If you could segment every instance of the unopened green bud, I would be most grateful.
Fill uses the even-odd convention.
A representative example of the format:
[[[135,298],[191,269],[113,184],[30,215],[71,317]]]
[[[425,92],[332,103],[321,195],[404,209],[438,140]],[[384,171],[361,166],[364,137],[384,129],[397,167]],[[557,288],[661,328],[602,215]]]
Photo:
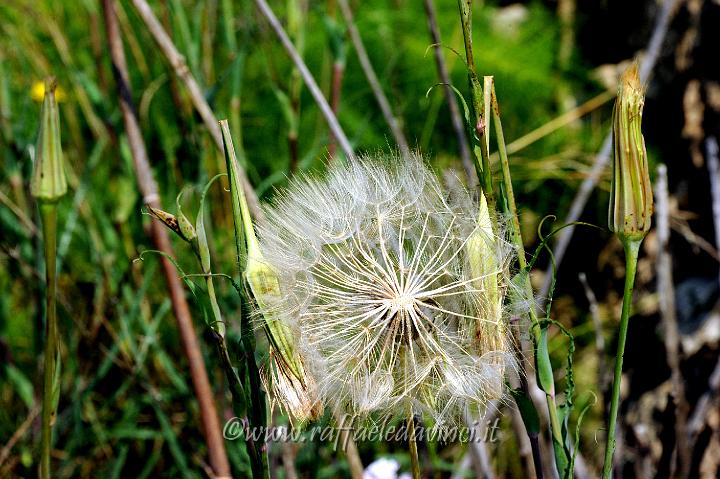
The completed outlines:
[[[296,340],[292,330],[279,318],[275,307],[281,296],[279,272],[264,259],[256,234],[245,195],[240,180],[240,168],[233,145],[227,120],[220,121],[230,186],[238,259],[244,252],[246,260],[244,276],[252,295],[264,319],[265,329],[271,346],[270,351],[273,361],[272,373],[273,379],[273,388],[278,398],[294,416],[302,421],[319,417],[320,407],[315,399],[313,379],[305,372],[304,363],[295,346]]]
[[[476,322],[476,346],[480,352],[496,350],[505,340],[505,333],[502,323],[502,309],[503,295],[500,290],[501,272],[497,242],[497,238],[493,226],[493,219],[490,212],[485,195],[481,191],[480,196],[478,223],[476,230],[468,239],[466,246],[469,268],[473,278],[472,287],[477,293],[477,301],[476,305],[479,310],[475,315],[482,320]]]
[[[641,240],[650,229],[653,206],[653,197],[649,174],[647,155],[641,127],[645,91],[640,81],[637,63],[633,63],[622,75],[613,113],[613,171],[611,195],[609,211],[609,229],[622,238]]]
[[[67,193],[67,187],[61,145],[58,108],[55,97],[56,80],[51,77],[46,80],[44,98],[41,113],[41,119],[35,151],[35,160],[33,176],[31,182],[31,194],[41,202],[56,202]]]
[[[276,269],[265,261],[256,239],[252,223],[245,223],[248,252],[245,277],[254,298],[264,318],[267,335],[271,345],[271,354],[273,358],[273,388],[283,404],[293,416],[303,422],[320,416],[322,410],[315,398],[314,391],[315,387],[312,378],[306,374],[303,361],[295,346],[296,341],[293,333],[287,325],[277,317],[274,307],[281,298],[280,280]]]
[[[500,311],[500,295],[498,289],[498,275],[499,271],[491,218],[485,195],[481,191],[478,224],[476,231],[470,237],[466,245],[470,269],[473,279],[473,284],[475,288],[482,291],[483,297],[487,299],[489,311],[484,311],[486,318],[498,322]]]

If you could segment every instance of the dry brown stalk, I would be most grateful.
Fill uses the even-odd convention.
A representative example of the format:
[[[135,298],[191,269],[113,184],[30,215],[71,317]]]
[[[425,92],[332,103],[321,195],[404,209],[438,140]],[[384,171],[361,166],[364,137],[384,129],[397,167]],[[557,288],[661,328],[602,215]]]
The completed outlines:
[[[358,29],[354,22],[353,13],[347,0],[338,0],[338,4],[348,29],[349,35],[359,59],[361,67],[366,77],[378,104],[396,142],[399,149],[404,153],[409,152],[409,147],[405,136],[385,94],[383,91],[376,73],[369,58]]]
[[[222,136],[218,122],[201,89],[191,72],[183,56],[178,50],[169,36],[145,0],[133,0],[133,4],[142,19],[176,74],[186,86],[189,95],[194,106],[212,137],[219,151],[223,154]],[[255,219],[260,219],[262,215],[257,196],[244,171],[240,169],[240,178],[251,210]]]
[[[199,343],[193,327],[190,312],[183,287],[173,264],[163,256],[161,262],[165,279],[167,284],[184,351],[188,361],[189,370],[197,399],[209,455],[209,461],[216,477],[230,477],[230,468],[226,453],[218,415]],[[118,23],[112,0],[102,0],[114,75],[127,136],[132,155],[136,179],[145,203],[155,208],[161,209],[159,193],[148,160],[146,147],[141,133],[133,101],[128,76],[127,65]],[[152,218],[150,226],[151,239],[158,250],[172,256],[173,252],[166,228],[158,221]]]
[[[685,393],[684,381],[680,367],[682,353],[680,343],[675,301],[675,292],[673,284],[672,259],[669,246],[670,232],[670,214],[667,173],[666,165],[659,165],[657,169],[656,194],[656,210],[658,245],[657,267],[659,302],[659,307],[665,333],[664,338],[667,361],[671,371],[671,381],[673,392],[673,399],[675,407],[676,455],[671,476],[676,477],[687,477],[691,463],[692,453],[688,446],[688,440],[685,432],[689,408]]]

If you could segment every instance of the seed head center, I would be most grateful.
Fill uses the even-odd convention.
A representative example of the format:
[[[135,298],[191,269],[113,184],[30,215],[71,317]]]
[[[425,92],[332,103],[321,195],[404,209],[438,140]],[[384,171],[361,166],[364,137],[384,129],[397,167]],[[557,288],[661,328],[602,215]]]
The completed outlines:
[[[411,310],[416,301],[416,299],[414,295],[407,293],[401,293],[392,298],[391,301],[392,306],[398,309]]]

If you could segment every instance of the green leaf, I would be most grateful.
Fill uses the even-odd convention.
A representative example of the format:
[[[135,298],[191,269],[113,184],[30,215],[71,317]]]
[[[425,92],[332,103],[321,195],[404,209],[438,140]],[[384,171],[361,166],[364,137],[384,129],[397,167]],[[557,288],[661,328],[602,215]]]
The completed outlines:
[[[548,324],[540,324],[540,338],[535,351],[536,375],[539,387],[547,394],[554,396],[555,392],[553,370],[549,355],[547,334],[548,334]]]
[[[9,382],[13,385],[16,392],[26,405],[29,410],[34,406],[33,388],[32,383],[18,368],[11,364],[6,364],[5,369]]]
[[[538,412],[534,404],[526,392],[521,389],[511,389],[510,391],[516,404],[517,405],[528,435],[539,434],[540,430],[540,421]]]

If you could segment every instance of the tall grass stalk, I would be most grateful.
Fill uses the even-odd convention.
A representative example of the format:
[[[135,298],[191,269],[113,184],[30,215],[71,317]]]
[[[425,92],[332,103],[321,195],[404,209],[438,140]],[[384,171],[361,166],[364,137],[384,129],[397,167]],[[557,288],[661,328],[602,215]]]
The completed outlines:
[[[177,323],[199,407],[204,435],[207,443],[209,461],[214,473],[219,477],[230,477],[230,469],[219,419],[202,353],[192,322],[192,318],[183,287],[178,277],[174,265],[164,256],[161,260],[164,275]],[[114,3],[110,0],[103,0],[102,6],[106,24],[106,30],[124,124],[131,151],[136,179],[145,203],[157,209],[161,208],[157,185],[153,176],[133,101],[126,59]],[[156,248],[172,258],[172,249],[168,235],[159,221],[152,221],[151,226],[151,238]]]
[[[399,122],[397,117],[393,113],[392,108],[383,90],[379,80],[365,48],[359,31],[355,23],[353,14],[348,0],[337,0],[338,5],[346,23],[349,35],[357,54],[359,62],[383,115],[400,150],[403,154],[407,155],[410,151],[408,142]]]
[[[547,351],[547,336],[542,334],[533,301],[534,295],[531,284],[525,252],[523,243],[510,173],[509,164],[497,99],[492,78],[484,83],[491,98],[492,111],[500,161],[505,198],[511,219],[511,237],[518,251],[518,264],[521,270],[525,272],[522,286],[530,305],[528,312],[531,322],[532,337],[535,350]],[[541,371],[537,364],[538,374],[544,376],[543,380],[538,381],[545,394],[550,424],[551,436],[555,453],[555,461],[558,471],[563,477],[567,470],[569,461],[563,447],[563,437],[555,399],[554,384],[552,369]],[[542,471],[541,456],[538,450],[538,442],[530,436],[536,471]],[[527,382],[522,383],[527,387]]]
[[[222,135],[215,115],[207,100],[203,91],[193,75],[184,58],[175,45],[145,0],[133,0],[133,5],[145,24],[177,76],[181,79],[186,88],[194,107],[202,119],[206,127],[209,131],[215,144],[219,151],[223,152],[223,144]],[[256,193],[246,176],[245,171],[240,169],[240,177],[249,206],[255,215],[259,217],[261,214]]]
[[[31,192],[38,202],[42,223],[44,254],[46,269],[46,312],[43,387],[42,396],[41,436],[39,476],[43,479],[50,479],[50,455],[52,444],[52,428],[54,423],[59,395],[59,353],[56,300],[57,292],[57,203],[67,192],[60,137],[59,116],[55,95],[56,81],[52,77],[45,80],[45,89],[35,154],[35,163],[31,186]]]
[[[408,406],[407,425],[408,431],[409,453],[411,461],[411,470],[413,479],[421,479],[421,469],[418,454],[415,426],[415,419],[411,404]]]
[[[321,111],[326,120],[331,131],[338,143],[341,149],[347,158],[354,158],[354,152],[350,142],[339,123],[334,112],[328,103],[313,76],[295,47],[294,46],[272,9],[265,0],[255,0],[256,5],[271,27],[278,37],[286,51],[300,73],[307,87]]]

